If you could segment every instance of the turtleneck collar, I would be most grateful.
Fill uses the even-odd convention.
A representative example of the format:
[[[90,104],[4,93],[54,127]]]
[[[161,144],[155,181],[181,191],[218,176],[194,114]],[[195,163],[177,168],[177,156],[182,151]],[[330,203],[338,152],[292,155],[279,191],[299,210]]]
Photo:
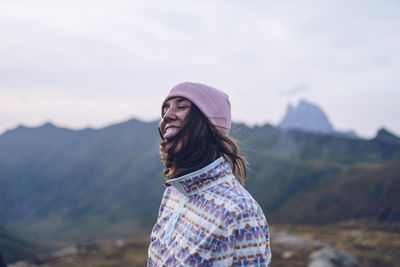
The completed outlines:
[[[168,184],[169,184],[178,190],[178,191],[187,196],[194,195],[199,193],[222,182],[229,179],[232,175],[232,171],[230,165],[222,156],[208,165],[198,170],[180,177],[168,180]]]

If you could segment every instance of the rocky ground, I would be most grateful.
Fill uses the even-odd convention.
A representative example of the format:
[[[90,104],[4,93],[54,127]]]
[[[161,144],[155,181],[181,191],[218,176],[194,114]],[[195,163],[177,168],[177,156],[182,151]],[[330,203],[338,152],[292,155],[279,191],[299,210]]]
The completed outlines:
[[[321,226],[287,225],[280,225],[271,227],[273,261],[272,266],[277,267],[282,266],[323,267],[346,266],[352,267],[359,266],[368,267],[385,266],[389,267],[397,265],[400,260],[400,225],[390,225],[359,223],[346,223]],[[82,245],[72,246],[48,255],[43,255],[35,259],[10,265],[14,267],[53,266],[58,267],[69,266],[84,267],[91,266],[95,267],[122,266],[146,266],[148,239],[143,238],[132,241],[118,240],[114,242],[107,242],[88,245]]]
[[[315,227],[317,226],[281,225],[272,227],[272,236],[280,237],[278,233],[283,231],[290,233],[303,240],[317,240],[337,250],[353,257],[357,260],[358,266],[367,267],[374,267],[379,266],[392,267],[399,266],[400,258],[400,224],[385,224],[350,222],[351,223],[334,224]],[[275,246],[272,247],[278,255],[273,254],[274,266],[308,266],[306,265],[295,265],[294,261],[287,265],[283,264],[293,257],[285,258],[290,250],[287,242],[284,246],[279,245],[280,242],[275,242]],[[313,267],[320,266],[342,266],[340,265],[308,265]],[[311,253],[306,256],[310,261],[315,255]]]

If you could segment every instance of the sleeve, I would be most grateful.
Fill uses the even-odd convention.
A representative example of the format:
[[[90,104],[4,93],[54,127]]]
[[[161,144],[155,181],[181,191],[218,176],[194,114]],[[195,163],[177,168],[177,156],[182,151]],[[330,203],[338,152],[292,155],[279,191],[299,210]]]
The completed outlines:
[[[218,266],[244,266],[265,267],[270,266],[271,258],[269,230],[267,222],[263,213],[255,213],[243,212],[237,216],[227,228],[228,236],[222,240],[221,249],[218,250],[217,262],[213,262]]]

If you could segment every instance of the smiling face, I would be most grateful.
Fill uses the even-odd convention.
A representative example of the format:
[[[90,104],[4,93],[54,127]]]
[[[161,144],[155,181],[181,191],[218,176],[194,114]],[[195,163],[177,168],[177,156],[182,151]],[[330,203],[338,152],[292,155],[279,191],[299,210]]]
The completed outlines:
[[[173,138],[182,126],[184,121],[184,120],[191,110],[192,104],[190,101],[185,98],[181,97],[176,97],[168,100],[163,104],[162,111],[162,118],[159,124],[159,128],[162,135],[164,139],[169,139]]]

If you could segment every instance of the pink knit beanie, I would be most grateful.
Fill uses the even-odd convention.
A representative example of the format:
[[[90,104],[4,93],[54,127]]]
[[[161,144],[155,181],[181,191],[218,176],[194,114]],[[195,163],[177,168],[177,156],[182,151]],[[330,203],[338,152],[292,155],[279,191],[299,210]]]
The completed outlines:
[[[199,83],[188,82],[184,82],[177,85],[173,87],[163,102],[163,106],[165,102],[169,99],[176,97],[182,97],[186,98],[196,105],[199,109],[210,121],[214,126],[224,134],[228,135],[231,127],[231,109],[228,95],[217,89],[210,86]]]

